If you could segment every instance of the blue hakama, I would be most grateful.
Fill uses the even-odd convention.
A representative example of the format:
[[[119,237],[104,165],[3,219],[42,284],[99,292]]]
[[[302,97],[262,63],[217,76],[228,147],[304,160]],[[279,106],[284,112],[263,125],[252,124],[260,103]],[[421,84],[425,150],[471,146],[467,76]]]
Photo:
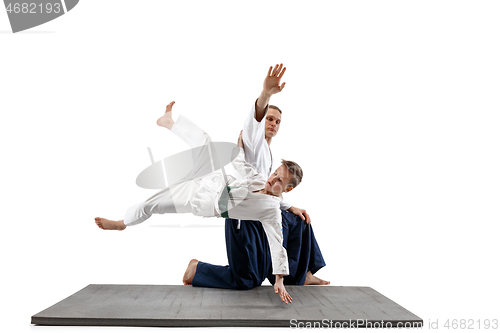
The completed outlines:
[[[274,285],[275,279],[272,270],[272,261],[266,234],[260,222],[242,220],[238,230],[238,220],[232,219],[226,219],[225,225],[226,245],[228,265],[224,266],[208,264],[200,261],[197,266],[197,270],[192,282],[193,286],[233,289],[250,289],[261,285],[266,278]],[[289,268],[289,275],[284,276],[284,285],[304,285],[308,270],[313,274],[325,265],[323,257],[311,226],[304,221],[298,216],[290,212],[282,210],[283,246],[287,249]]]

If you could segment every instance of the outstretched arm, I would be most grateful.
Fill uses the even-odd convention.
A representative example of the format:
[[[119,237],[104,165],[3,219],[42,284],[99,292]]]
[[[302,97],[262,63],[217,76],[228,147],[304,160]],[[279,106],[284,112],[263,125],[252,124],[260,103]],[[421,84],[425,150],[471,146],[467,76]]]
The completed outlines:
[[[269,103],[271,96],[282,91],[285,85],[285,82],[280,85],[281,78],[282,78],[287,68],[282,66],[284,65],[282,64],[274,66],[274,68],[271,66],[265,79],[263,85],[263,89],[259,97],[256,102],[256,111],[255,118],[259,123],[265,115],[266,108]]]
[[[274,289],[276,294],[278,294],[282,301],[287,304],[292,302],[292,298],[288,293],[284,285],[284,275],[289,275],[288,258],[287,253],[283,245],[283,239],[281,217],[281,212],[278,208],[277,213],[277,223],[273,223],[272,220],[266,221],[261,220],[262,225],[267,237],[270,249],[273,273],[275,277]]]
[[[275,294],[279,294],[281,300],[287,304],[292,302],[292,298],[288,293],[285,288],[283,281],[283,275],[279,274],[275,276],[276,278],[275,285],[274,283]]]

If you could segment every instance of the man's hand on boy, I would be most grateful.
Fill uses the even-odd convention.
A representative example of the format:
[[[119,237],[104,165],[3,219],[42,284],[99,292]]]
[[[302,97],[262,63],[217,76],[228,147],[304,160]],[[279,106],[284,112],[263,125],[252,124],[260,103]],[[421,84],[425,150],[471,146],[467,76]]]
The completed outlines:
[[[302,220],[305,220],[307,224],[310,224],[311,222],[310,216],[309,215],[306,211],[305,209],[302,209],[295,207],[292,206],[287,210],[294,214],[300,216]]]
[[[242,138],[242,134],[243,130],[242,129],[239,135],[237,144],[240,148],[244,148],[243,140]]]

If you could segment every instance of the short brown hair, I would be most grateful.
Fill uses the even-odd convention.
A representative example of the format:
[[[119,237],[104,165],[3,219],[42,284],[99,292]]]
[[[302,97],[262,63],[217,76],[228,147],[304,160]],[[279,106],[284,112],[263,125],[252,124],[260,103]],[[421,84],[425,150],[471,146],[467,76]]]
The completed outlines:
[[[269,105],[269,108],[271,108],[275,109],[280,112],[281,115],[282,113],[282,112],[277,106],[273,105]]]
[[[281,163],[288,169],[288,171],[292,173],[292,176],[287,185],[287,187],[290,186],[294,188],[299,185],[302,180],[303,174],[303,172],[300,166],[296,163],[292,161],[289,161],[282,159]]]

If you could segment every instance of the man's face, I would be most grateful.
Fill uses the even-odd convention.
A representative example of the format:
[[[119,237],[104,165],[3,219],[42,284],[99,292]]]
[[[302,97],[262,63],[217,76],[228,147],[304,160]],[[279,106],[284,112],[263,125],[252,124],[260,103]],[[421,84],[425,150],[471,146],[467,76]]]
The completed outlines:
[[[279,196],[284,192],[288,192],[291,188],[286,189],[289,182],[293,175],[284,165],[281,165],[269,178],[265,186],[266,191],[274,195]]]
[[[266,113],[265,128],[265,136],[268,137],[273,138],[278,132],[280,126],[281,120],[281,113],[277,110],[273,108],[269,108],[267,114]]]

